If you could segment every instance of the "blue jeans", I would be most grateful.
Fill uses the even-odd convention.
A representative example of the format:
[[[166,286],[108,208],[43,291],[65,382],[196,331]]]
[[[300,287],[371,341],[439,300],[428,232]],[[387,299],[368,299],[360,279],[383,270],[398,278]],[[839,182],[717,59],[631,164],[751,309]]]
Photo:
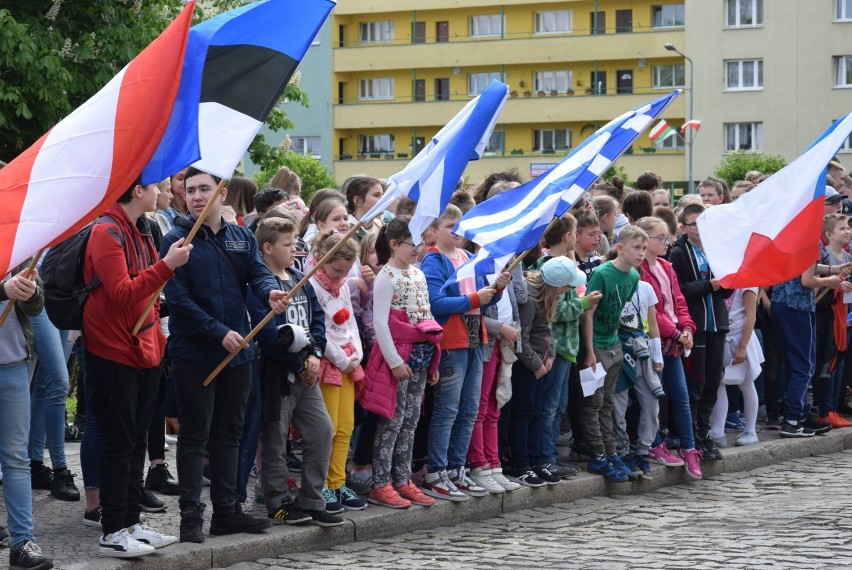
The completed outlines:
[[[772,316],[776,329],[779,352],[783,355],[789,375],[789,379],[784,398],[784,418],[791,422],[797,422],[805,419],[810,410],[808,402],[808,388],[815,371],[816,363],[815,313],[793,309],[780,302],[772,302]]]
[[[51,462],[54,469],[61,469],[67,467],[65,452],[66,398],[69,385],[67,362],[72,347],[67,341],[67,331],[59,331],[49,320],[46,311],[42,311],[39,315],[31,318],[35,339],[35,350],[38,356],[32,390],[29,450],[30,461],[43,461],[46,440],[50,454]]]
[[[664,356],[664,366],[662,376],[664,389],[670,401],[673,417],[672,419],[683,449],[687,450],[695,448],[692,417],[689,402],[689,395],[682,360],[680,356]]]
[[[237,494],[240,502],[245,502],[247,498],[247,487],[251,469],[255,461],[261,430],[261,376],[259,359],[255,358],[252,362],[253,379],[245,416],[242,435],[240,442],[237,476]]]
[[[0,464],[4,477],[2,487],[12,548],[18,548],[25,540],[33,540],[32,498],[30,465],[27,450],[30,425],[30,404],[28,362],[21,362],[16,364],[0,366],[0,445]]]
[[[101,468],[103,441],[102,435],[93,410],[91,400],[91,390],[85,375],[86,366],[85,357],[85,352],[82,339],[79,339],[74,348],[77,356],[78,366],[78,383],[83,382],[86,412],[87,410],[83,436],[80,447],[80,459],[84,488],[90,490],[99,489],[101,485]]]
[[[539,379],[536,394],[536,407],[541,415],[539,434],[540,440],[539,446],[540,458],[531,458],[535,465],[555,463],[558,458],[556,443],[560,433],[561,421],[567,406],[568,392],[568,379],[571,363],[557,355],[551,369],[545,376]]]
[[[464,465],[479,406],[483,368],[482,348],[442,350],[440,366],[440,380],[434,387],[434,402],[428,437],[428,472],[433,473],[448,469],[458,469]]]

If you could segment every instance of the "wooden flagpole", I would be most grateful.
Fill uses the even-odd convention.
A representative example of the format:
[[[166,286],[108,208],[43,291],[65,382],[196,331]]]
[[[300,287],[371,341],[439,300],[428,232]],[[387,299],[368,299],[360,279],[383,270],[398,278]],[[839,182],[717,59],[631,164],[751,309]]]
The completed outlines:
[[[220,182],[186,238],[182,247],[190,245],[210,210],[214,202],[222,192],[228,180],[223,178]],[[164,289],[165,283],[153,294],[145,309],[138,319],[131,333],[133,336],[137,335],[149,313]]]
[[[28,278],[31,278],[34,274],[37,263],[43,253],[44,249],[40,249],[34,256],[28,266],[21,273]],[[0,317],[0,327],[2,327],[15,304],[15,300],[10,299]]]
[[[352,238],[357,231],[362,227],[363,221],[359,220],[327,254],[317,262],[293,288],[288,294],[290,298],[304,286],[323,264],[327,263],[330,258],[337,252],[348,239]],[[242,349],[248,346],[248,344],[263,328],[275,315],[275,312],[271,310],[249,333],[244,339],[242,345],[235,351],[229,354],[205,380],[203,385],[208,386],[213,380]]]

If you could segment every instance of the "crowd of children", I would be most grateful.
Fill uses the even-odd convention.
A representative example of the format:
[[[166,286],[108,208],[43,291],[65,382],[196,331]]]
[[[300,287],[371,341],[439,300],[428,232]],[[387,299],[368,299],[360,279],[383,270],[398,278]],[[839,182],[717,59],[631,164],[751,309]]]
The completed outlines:
[[[403,509],[557,484],[577,473],[578,462],[615,484],[654,476],[653,463],[701,479],[701,462],[721,459],[727,432],[736,431],[735,446],[756,444],[760,429],[780,430],[780,437],[804,438],[852,424],[843,417],[852,366],[846,366],[851,229],[834,196],[852,196],[850,177],[835,173],[827,203],[820,259],[801,276],[770,288],[727,290],[713,277],[696,220],[706,208],[733,201],[760,182],[759,173],[730,192],[723,181],[709,177],[672,209],[670,196],[654,173],[644,173],[631,190],[620,179],[597,183],[571,211],[551,223],[539,248],[511,268],[486,278],[451,279],[477,248],[452,233],[467,208],[521,183],[516,172],[495,173],[470,193],[460,184],[451,203],[421,236],[409,233],[413,202],[404,198],[350,236],[350,232],[385,192],[380,179],[355,175],[337,189],[320,189],[305,205],[298,177],[285,168],[261,192],[247,179],[234,179],[206,211],[218,178],[191,168],[156,186],[134,185],[110,212],[119,225],[102,218],[92,235],[135,236],[131,247],[122,239],[89,248],[87,272],[108,261],[119,271],[86,306],[81,342],[80,386],[96,417],[83,428],[87,525],[102,527],[101,552],[108,556],[138,557],[177,541],[204,541],[201,485],[209,479],[212,507],[210,534],[263,531],[272,523],[344,525],[339,513],[375,506]],[[51,430],[46,434],[54,469],[48,474],[42,460],[48,411],[35,413],[30,446],[33,488],[48,485],[61,500],[80,499]],[[176,482],[156,451],[146,486],[140,483],[149,426],[173,417],[179,426]],[[138,515],[151,504],[150,490],[180,494],[181,524],[178,538],[149,528]],[[142,344],[125,338],[124,324],[163,282],[168,322],[141,331]],[[14,327],[45,314],[25,302],[37,282],[17,277],[6,281],[4,295],[26,307]],[[122,316],[107,335],[95,331],[95,305],[107,309],[123,302]],[[243,513],[250,471],[258,475],[253,499],[266,505],[268,520]],[[61,369],[63,342],[39,357],[39,374]],[[122,395],[103,381],[105,372],[133,379],[133,391]],[[201,384],[222,357],[240,352],[208,388]],[[206,210],[203,231],[190,248],[181,244],[195,220]],[[244,347],[245,334],[271,312],[255,341]],[[107,409],[104,398],[125,398],[127,409]],[[126,270],[122,248],[135,247],[134,264]],[[67,374],[42,388],[67,387]],[[169,367],[160,365],[167,341]]]

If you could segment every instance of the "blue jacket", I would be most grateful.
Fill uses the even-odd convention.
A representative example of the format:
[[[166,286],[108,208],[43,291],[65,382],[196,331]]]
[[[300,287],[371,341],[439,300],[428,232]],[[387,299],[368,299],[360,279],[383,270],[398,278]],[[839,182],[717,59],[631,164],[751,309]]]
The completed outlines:
[[[220,343],[231,329],[245,337],[250,330],[246,301],[247,283],[258,297],[267,300],[272,290],[278,289],[278,283],[261,259],[255,237],[247,228],[224,222],[216,235],[204,224],[194,240],[189,262],[175,270],[175,276],[165,284],[165,293],[170,310],[168,351],[170,357],[182,359],[211,369],[229,355]],[[187,236],[195,220],[191,218],[176,218],[176,227],[163,238],[160,255],[165,256],[170,246],[179,239]],[[228,366],[237,366],[250,362],[254,356],[254,347],[250,346],[238,353]],[[237,276],[213,244],[214,240],[233,263]]]

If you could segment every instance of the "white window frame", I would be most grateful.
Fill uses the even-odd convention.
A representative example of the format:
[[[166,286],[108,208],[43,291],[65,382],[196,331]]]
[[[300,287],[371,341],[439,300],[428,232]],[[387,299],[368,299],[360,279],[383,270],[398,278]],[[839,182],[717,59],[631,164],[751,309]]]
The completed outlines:
[[[752,143],[750,148],[742,149],[751,152],[763,152],[763,122],[755,122],[753,123],[725,123],[725,152],[734,152],[741,149],[744,132],[751,138]]]
[[[505,29],[505,17],[502,19],[500,14],[486,14],[470,16],[469,21],[469,33],[470,37],[478,37],[501,36]]]
[[[479,94],[490,84],[492,80],[502,81],[502,74],[498,70],[493,72],[481,72],[468,74],[468,94],[474,96]]]
[[[652,28],[666,28],[685,27],[685,6],[682,2],[681,4],[652,5]],[[661,25],[655,25],[654,22],[655,10],[661,9]],[[675,18],[677,15],[678,9],[679,7],[684,20],[679,23],[675,22]],[[668,11],[672,12],[669,16],[669,20],[674,23],[666,23],[666,12]]]
[[[395,152],[395,135],[389,134],[381,134],[359,135],[359,154],[386,154]]]
[[[380,43],[393,42],[395,37],[394,21],[389,20],[385,21],[381,21],[361,22],[359,30],[359,39],[361,43]]]
[[[835,21],[842,22],[852,21],[852,0],[835,0]]]
[[[534,18],[534,33],[539,35],[573,33],[573,10],[554,10],[552,11],[540,11],[535,13]]]
[[[542,91],[548,93],[554,89],[562,94],[569,90],[573,90],[573,72],[570,70],[551,70],[549,71],[538,71],[534,73],[533,87],[535,92]]]
[[[684,137],[679,133],[672,136],[665,137],[663,140],[658,140],[653,142],[653,147],[662,150],[685,150],[686,144]]]
[[[321,158],[321,136],[291,136],[291,150],[297,154],[307,155],[317,159]]]
[[[653,66],[652,75],[652,87],[655,89],[665,89],[683,87],[685,86],[685,64],[680,63],[678,64],[671,64],[657,65]],[[670,84],[662,82],[662,72],[665,68],[669,71],[671,78]],[[678,73],[682,79],[678,83]]]
[[[393,100],[395,97],[395,82],[394,78],[384,77],[386,78],[371,78],[359,80],[359,100]]]
[[[483,153],[485,155],[494,155],[503,153],[504,145],[502,129],[495,128],[490,136]]]
[[[839,150],[839,152],[843,152],[845,153],[852,152],[852,134],[850,134],[850,135],[844,142]]]
[[[834,88],[852,88],[852,55],[846,55],[842,56],[833,56],[834,76]]]
[[[545,143],[545,139],[549,136],[550,140],[553,144],[552,149],[556,151],[568,150],[572,148],[572,130],[569,128],[562,128],[558,129],[533,129],[533,152],[542,152],[548,149]],[[562,133],[565,139],[566,146],[560,147],[556,146],[557,133]]]
[[[724,63],[724,79],[725,91],[758,91],[763,90],[763,60],[759,58],[757,59],[735,60],[726,60]],[[737,80],[735,85],[730,83],[729,67],[735,66],[737,70]],[[748,75],[751,75],[752,85],[746,87],[745,82]],[[749,74],[746,70],[749,66],[751,63],[751,73]]]
[[[725,0],[725,28],[747,28],[762,27],[764,24],[764,5],[763,0]],[[741,9],[748,4],[751,8],[753,23],[742,23],[741,18]]]

